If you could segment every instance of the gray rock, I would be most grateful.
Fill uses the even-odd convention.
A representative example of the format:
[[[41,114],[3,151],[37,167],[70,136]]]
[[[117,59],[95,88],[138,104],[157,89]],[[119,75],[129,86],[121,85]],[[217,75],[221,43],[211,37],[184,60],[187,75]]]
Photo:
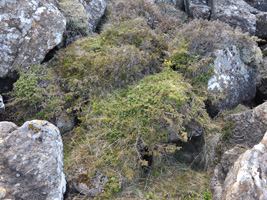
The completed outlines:
[[[191,17],[194,19],[210,19],[211,15],[211,10],[210,1],[208,0],[184,0],[185,8],[186,13]]]
[[[65,33],[64,34],[64,41],[62,45],[66,46],[67,45],[77,38],[84,36],[87,36],[96,30],[96,28],[105,12],[106,7],[106,3],[105,0],[92,0],[88,1],[84,0],[60,0],[58,3],[58,7],[61,12],[63,13],[67,20],[67,29]]]
[[[267,190],[266,192],[267,184],[267,164],[266,166],[267,160],[267,132],[261,142],[253,147],[252,149],[248,150],[238,158],[234,165],[231,169],[226,178],[224,184],[222,196],[222,200],[230,199],[235,200],[240,200],[238,199],[247,200],[263,200],[267,199]]]
[[[17,128],[16,124],[15,124],[11,122],[4,121],[0,122],[0,144],[2,140],[3,143],[4,138],[9,135],[9,134],[17,129]]]
[[[91,178],[85,173],[78,173],[76,177],[73,182],[73,184],[76,190],[82,194],[86,195],[87,196],[94,197],[101,193],[104,188],[105,184],[109,183],[107,177],[102,174],[98,174],[95,176]]]
[[[4,78],[9,74],[11,70],[17,67],[23,68],[32,65],[40,63],[48,52],[61,42],[66,23],[65,18],[55,6],[55,5],[47,1],[35,0],[1,0],[0,5],[0,61],[1,59],[0,68],[0,78]]]
[[[0,187],[0,200],[4,199],[6,197],[6,193],[7,193],[6,189],[2,187]]]
[[[56,120],[56,125],[59,129],[62,135],[63,134],[67,132],[70,131],[74,128],[75,124],[75,119],[74,115],[69,115],[66,113],[62,113],[60,117]]]
[[[231,135],[228,142],[232,144],[242,144],[247,146],[251,148],[255,145],[259,143],[263,137],[267,128],[267,115],[266,117],[267,109],[267,102],[264,103],[251,110],[244,112],[245,113],[235,114],[231,115],[234,125],[232,126]]]
[[[5,110],[5,106],[2,95],[0,95],[0,114],[4,112]]]
[[[249,32],[251,35],[255,35],[263,38],[267,37],[267,30],[266,26],[267,26],[266,13],[263,12],[253,7],[243,0],[216,0],[213,7],[212,14],[212,18],[215,20],[219,20],[224,22],[234,27],[239,27],[245,31],[245,32]]]
[[[264,63],[261,68],[258,69],[257,84],[257,92],[258,98],[259,98],[265,101],[266,99],[267,101],[267,58],[264,58]],[[267,53],[267,49],[265,46],[265,50]]]
[[[229,150],[224,153],[221,159],[221,162],[215,167],[210,183],[211,183],[211,187],[213,194],[213,200],[220,200],[222,196],[223,189],[223,185],[226,177],[231,168],[239,157],[240,155],[246,151],[246,148],[242,146],[237,146]]]
[[[33,120],[25,123],[23,126],[12,132],[5,137],[2,143],[0,143],[0,187],[7,189],[7,194],[12,196],[16,199],[58,200],[62,199],[66,188],[65,176],[63,172],[63,145],[59,130],[52,124],[46,121]]]
[[[214,74],[209,81],[207,91],[215,98],[210,100],[213,103],[209,103],[208,111],[212,116],[216,115],[219,111],[227,109],[231,109],[244,101],[252,100],[256,93],[256,86],[257,68],[253,66],[249,66],[245,64],[241,56],[241,52],[236,46],[232,45],[231,47],[214,51],[215,59],[213,64],[214,70]]]
[[[164,3],[174,6],[176,8],[178,8],[184,10],[184,0],[154,0],[154,2],[158,4],[159,3]]]
[[[244,0],[253,7],[261,11],[267,12],[267,0]]]

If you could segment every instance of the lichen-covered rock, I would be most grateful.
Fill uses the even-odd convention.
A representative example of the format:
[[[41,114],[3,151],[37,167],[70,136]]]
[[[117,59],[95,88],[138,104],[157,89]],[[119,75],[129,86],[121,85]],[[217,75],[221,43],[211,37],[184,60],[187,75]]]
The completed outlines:
[[[215,59],[213,65],[214,70],[214,74],[209,81],[207,91],[217,98],[218,95],[219,100],[212,100],[212,102],[208,107],[209,113],[213,116],[217,114],[220,110],[231,109],[238,105],[239,103],[253,99],[256,93],[256,79],[257,75],[256,71],[256,67],[246,65],[242,60],[240,51],[235,45],[222,49],[215,51]]]
[[[195,19],[195,18],[200,19],[198,18],[205,19],[210,19],[211,15],[211,10],[210,1],[208,0],[184,0],[185,8],[186,13],[191,17]]]
[[[224,184],[222,196],[221,200],[228,200],[226,199],[237,200],[241,199],[244,200],[263,200],[267,199],[267,194],[266,190],[267,186],[267,164],[266,166],[267,160],[267,132],[261,142],[253,147],[252,149],[248,150],[238,158],[234,165],[231,169],[226,178]]]
[[[2,95],[0,95],[0,114],[4,112],[5,108],[5,106]]]
[[[253,7],[261,11],[262,11],[266,12],[267,10],[267,1],[265,0],[244,0]]]
[[[68,115],[67,113],[63,112],[56,121],[56,125],[59,129],[61,133],[62,134],[72,130],[75,125],[75,118],[73,114],[72,115],[70,114]]]
[[[262,100],[267,100],[267,58],[264,58],[264,62],[261,68],[258,69],[257,84],[257,92],[258,98],[260,98]],[[265,51],[267,51],[267,48],[265,48]],[[264,52],[263,53],[264,55]]]
[[[9,74],[11,70],[17,67],[21,68],[40,63],[44,58],[48,51],[53,48],[61,42],[66,23],[65,19],[58,9],[54,5],[54,4],[39,0],[1,0],[0,5],[0,58],[1,62],[0,67],[0,78],[4,78]]]
[[[225,152],[222,157],[221,161],[215,168],[212,176],[210,181],[213,194],[213,200],[221,200],[223,188],[223,185],[226,177],[231,168],[239,157],[240,155],[246,151],[246,148],[242,146],[237,146]]]
[[[105,12],[106,7],[106,3],[105,0],[89,0],[91,1],[83,0],[59,0],[58,5],[59,10],[63,13],[67,20],[67,28],[65,33],[64,34],[64,40],[62,44],[66,46],[66,45],[70,44],[73,40],[82,36],[87,36],[96,30],[97,26]]]
[[[86,195],[87,196],[94,197],[101,193],[104,188],[105,184],[109,183],[107,177],[102,174],[98,174],[95,176],[91,178],[85,173],[79,173],[75,179],[73,180],[73,184],[76,190],[82,194]]]
[[[243,144],[251,148],[255,145],[259,143],[264,135],[266,130],[267,130],[267,115],[266,117],[267,109],[267,102],[264,103],[251,110],[244,112],[245,113],[235,114],[231,115],[234,124],[233,124],[231,132],[231,135],[228,142],[234,144]]]
[[[249,32],[251,35],[255,35],[259,37],[265,38],[267,37],[266,24],[267,26],[266,15],[267,13],[261,11],[255,8],[258,8],[258,6],[253,7],[243,0],[216,0],[218,1],[214,1],[214,4],[212,12],[212,16],[214,20],[219,20],[231,25],[231,26],[236,27],[241,27],[245,32]]]
[[[7,135],[0,144],[0,187],[8,188],[7,194],[15,197],[15,199],[21,199],[26,200],[30,199],[47,200],[61,200],[65,191],[66,183],[63,171],[63,146],[61,137],[58,128],[46,121],[33,120],[26,123],[21,127]],[[0,122],[0,127],[2,126]]]
[[[3,143],[4,138],[12,132],[16,130],[17,128],[16,124],[15,124],[11,122],[6,121],[2,121],[1,123],[0,121],[0,144],[2,140]]]

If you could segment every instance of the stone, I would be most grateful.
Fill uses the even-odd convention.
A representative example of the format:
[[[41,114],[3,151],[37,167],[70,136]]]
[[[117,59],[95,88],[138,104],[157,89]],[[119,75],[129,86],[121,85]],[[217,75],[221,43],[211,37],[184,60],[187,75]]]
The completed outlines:
[[[63,13],[67,20],[67,29],[65,33],[64,34],[64,41],[61,45],[65,46],[69,44],[77,38],[91,34],[96,31],[97,26],[105,12],[106,8],[106,4],[105,0],[89,0],[91,1],[85,0],[60,0],[58,3],[58,7],[61,12]]]
[[[0,187],[0,200],[4,199],[6,197],[6,193],[7,193],[6,189],[2,187]]]
[[[229,150],[224,153],[221,159],[221,161],[215,168],[212,175],[210,183],[211,183],[211,187],[213,195],[213,200],[220,200],[222,196],[223,189],[223,185],[226,177],[231,168],[234,164],[241,154],[245,152],[247,148],[246,148],[242,146],[237,146]]]
[[[4,112],[5,110],[5,106],[2,95],[0,95],[0,114]]]
[[[29,200],[27,199],[50,200],[62,200],[66,187],[65,176],[63,170],[63,146],[60,133],[57,127],[46,121],[34,120],[25,123],[19,128],[13,131],[4,138],[2,143],[0,143],[0,187],[8,188],[8,195],[12,196],[16,199]],[[0,127],[3,125],[1,122]]]
[[[62,135],[63,134],[67,132],[70,131],[74,128],[75,124],[75,119],[74,115],[68,115],[67,113],[63,112],[56,121],[56,125],[59,129]]]
[[[242,58],[240,50],[234,45],[232,46],[217,50],[214,52],[215,58],[214,63],[213,61],[214,74],[208,82],[207,90],[214,98],[213,100],[211,97],[207,103],[207,107],[208,111],[211,116],[215,116],[219,111],[224,110],[228,110],[233,108],[244,101],[248,101],[254,98],[256,90],[257,67],[247,65]],[[245,52],[245,49],[241,50]]]
[[[264,137],[260,143],[256,145],[251,149],[242,154],[234,164],[227,176],[225,180],[221,200],[231,199],[254,200],[263,199],[261,200],[267,199],[267,190],[266,192],[267,184],[267,164],[266,166],[267,160],[267,132]]]
[[[91,178],[85,173],[78,173],[76,177],[73,182],[73,184],[75,188],[78,192],[87,196],[94,197],[101,193],[104,188],[105,184],[109,183],[107,177],[100,173]]]
[[[0,61],[1,59],[0,68],[0,78],[4,78],[16,67],[25,68],[31,65],[40,64],[43,60],[48,52],[61,42],[66,25],[66,21],[64,17],[54,4],[47,2],[49,1],[35,0],[1,0],[0,5]]]
[[[257,9],[261,11],[267,12],[267,0],[245,0],[248,4]]]
[[[184,7],[184,0],[153,0],[156,4],[161,3],[165,3],[170,5],[176,8],[178,8],[182,10],[186,9]]]
[[[257,6],[253,7],[243,0],[215,0],[212,9],[212,19],[222,21],[232,26],[233,27],[239,27],[244,31],[262,38],[266,38],[267,36],[267,27],[266,29],[267,24],[266,15],[267,13],[257,9],[260,6]]]
[[[18,127],[13,122],[3,121],[1,122],[0,123],[0,142],[1,144],[1,140],[2,140],[12,132],[16,130]]]
[[[188,15],[189,16],[194,19],[210,19],[211,15],[211,8],[209,0],[184,0],[185,8],[185,10]]]
[[[231,129],[231,135],[228,141],[227,142],[231,144],[242,144],[251,148],[255,145],[259,143],[263,137],[267,128],[267,102],[264,103],[250,110],[243,113],[237,114],[232,114],[231,116],[233,123],[233,125]]]
[[[258,69],[257,84],[257,92],[258,98],[259,98],[263,101],[267,100],[267,59],[265,56],[264,61],[264,63],[261,68]],[[266,48],[265,50],[267,53],[267,46],[264,48]]]

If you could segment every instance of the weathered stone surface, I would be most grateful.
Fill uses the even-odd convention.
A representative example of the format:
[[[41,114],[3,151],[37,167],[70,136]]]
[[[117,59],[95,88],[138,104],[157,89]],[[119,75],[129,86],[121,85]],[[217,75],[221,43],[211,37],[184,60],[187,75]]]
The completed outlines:
[[[267,12],[267,0],[244,0],[253,7],[261,11]]]
[[[163,17],[172,17],[180,20],[184,23],[186,23],[188,21],[188,17],[186,13],[183,11],[179,9],[177,9],[173,6],[165,3],[160,3],[159,6],[159,8]]]
[[[7,190],[2,187],[0,187],[0,200],[4,199],[6,197],[6,193],[8,193],[5,191]]]
[[[95,31],[97,26],[105,12],[106,7],[106,3],[105,0],[92,0],[88,1],[84,0],[60,0],[58,3],[58,7],[61,12],[63,13],[67,20],[67,29],[65,33],[64,34],[64,41],[62,45],[66,46],[67,45],[77,38],[84,36],[88,36],[90,34]]]
[[[241,27],[245,32],[249,32],[252,35],[254,35],[265,38],[267,36],[267,32],[266,28],[267,24],[266,15],[267,13],[265,13],[255,8],[259,8],[257,6],[253,7],[243,0],[216,0],[218,1],[214,1],[214,4],[212,12],[212,18],[215,20],[219,20],[224,22],[234,27]]]
[[[211,94],[218,100],[209,100],[212,101],[208,103],[208,111],[211,115],[215,116],[220,110],[231,109],[244,101],[252,100],[256,93],[256,79],[257,75],[256,71],[256,67],[246,65],[241,57],[241,52],[236,46],[232,45],[231,47],[215,51],[215,58],[213,66],[214,68],[214,74],[209,81],[207,90]]]
[[[152,0],[156,3],[162,3],[160,2],[164,3],[174,6],[175,8],[179,8],[183,10],[185,9],[184,6],[184,0]]]
[[[75,179],[74,178],[73,184],[76,190],[82,194],[86,195],[87,196],[94,197],[101,193],[103,189],[105,184],[109,182],[108,181],[107,177],[102,174],[98,174],[94,177],[93,178],[89,178],[87,174],[83,173],[79,173]]]
[[[52,124],[46,121],[33,120],[25,123],[23,126],[14,131],[4,138],[3,142],[0,145],[0,187],[3,187],[7,189],[7,195],[11,195],[16,199],[23,199],[27,200],[31,199],[46,200],[58,200],[63,199],[63,193],[64,195],[66,185],[65,176],[63,172],[63,145],[59,130]]]
[[[66,113],[62,113],[60,117],[57,119],[56,124],[56,125],[59,129],[61,133],[62,134],[72,130],[75,125],[75,117],[73,115],[69,115]]]
[[[5,106],[2,95],[0,95],[0,114],[4,112],[5,108]]]
[[[267,58],[264,58],[264,62],[261,68],[258,69],[257,84],[257,92],[258,98],[259,98],[264,101],[267,100]],[[265,51],[267,52],[267,47]]]
[[[240,114],[235,114],[231,115],[234,125],[232,126],[231,135],[228,142],[234,144],[243,144],[251,148],[255,145],[259,143],[263,137],[267,128],[267,102],[266,102],[262,104],[253,109]]]
[[[231,168],[239,157],[240,155],[246,151],[246,148],[242,146],[237,146],[225,152],[222,157],[221,161],[215,168],[213,174],[211,178],[211,186],[213,194],[213,200],[220,200],[222,196],[223,189],[223,185],[226,177]]]
[[[238,158],[233,167],[232,167],[225,180],[223,190],[222,200],[230,199],[237,200],[241,199],[244,200],[263,200],[267,199],[267,164],[266,166],[267,160],[267,132],[264,137],[260,143],[256,145],[250,150],[248,150]]]
[[[101,19],[102,16],[104,15],[106,7],[106,3],[105,0],[89,0],[91,1],[83,0],[78,0],[84,7],[86,11],[87,17],[88,15],[89,27],[89,33],[94,32],[96,28]]]
[[[15,124],[11,122],[6,121],[2,121],[1,123],[0,121],[0,144],[4,139],[4,138],[12,132],[16,130],[17,128],[16,124]]]
[[[51,3],[47,1],[35,0],[1,0],[0,5],[0,61],[1,59],[0,68],[0,78],[6,77],[10,72],[10,71],[16,67],[26,67],[31,65],[38,64],[43,60],[48,51],[53,48],[61,42],[66,23],[65,19],[58,9]]]
[[[191,17],[195,19],[200,19],[198,18],[205,19],[210,19],[211,15],[211,10],[210,1],[208,0],[184,0],[185,8],[186,13]]]

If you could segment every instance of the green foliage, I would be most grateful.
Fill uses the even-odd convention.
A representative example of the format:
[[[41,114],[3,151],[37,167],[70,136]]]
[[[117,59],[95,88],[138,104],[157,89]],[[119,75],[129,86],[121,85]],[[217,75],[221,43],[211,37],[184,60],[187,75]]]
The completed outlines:
[[[170,130],[176,132],[183,142],[187,140],[186,126],[184,122],[189,121],[194,121],[205,129],[207,134],[213,128],[210,120],[205,110],[205,106],[201,98],[197,97],[194,93],[190,84],[186,83],[182,76],[170,69],[164,69],[161,73],[147,77],[138,84],[108,95],[104,99],[96,98],[92,100],[93,103],[84,108],[82,114],[83,120],[81,129],[76,131],[76,136],[73,137],[77,145],[72,146],[73,150],[67,158],[65,163],[67,171],[76,169],[72,166],[84,167],[88,169],[88,172],[98,170],[108,174],[112,171],[111,177],[127,182],[135,180],[139,173],[140,168],[137,150],[140,144],[144,144],[148,145],[153,149],[163,150],[172,152],[176,147],[168,143]],[[79,141],[78,139],[81,135],[85,136],[83,141]],[[91,152],[84,154],[81,152]],[[155,153],[154,156],[161,155]]]
[[[10,106],[14,106],[15,112],[17,111],[16,116],[16,122],[20,123],[33,118],[52,120],[61,114],[63,108],[61,105],[63,104],[64,100],[60,92],[60,88],[55,84],[55,77],[50,71],[45,69],[45,67],[41,65],[42,66],[31,66],[26,73],[21,73],[19,80],[14,84],[14,90],[11,95],[14,97],[14,101],[10,102]]]
[[[234,122],[229,120],[228,123],[224,124],[226,125],[222,127],[222,133],[223,131],[222,138],[224,140],[228,140],[230,137],[232,132],[232,128],[234,124]]]

